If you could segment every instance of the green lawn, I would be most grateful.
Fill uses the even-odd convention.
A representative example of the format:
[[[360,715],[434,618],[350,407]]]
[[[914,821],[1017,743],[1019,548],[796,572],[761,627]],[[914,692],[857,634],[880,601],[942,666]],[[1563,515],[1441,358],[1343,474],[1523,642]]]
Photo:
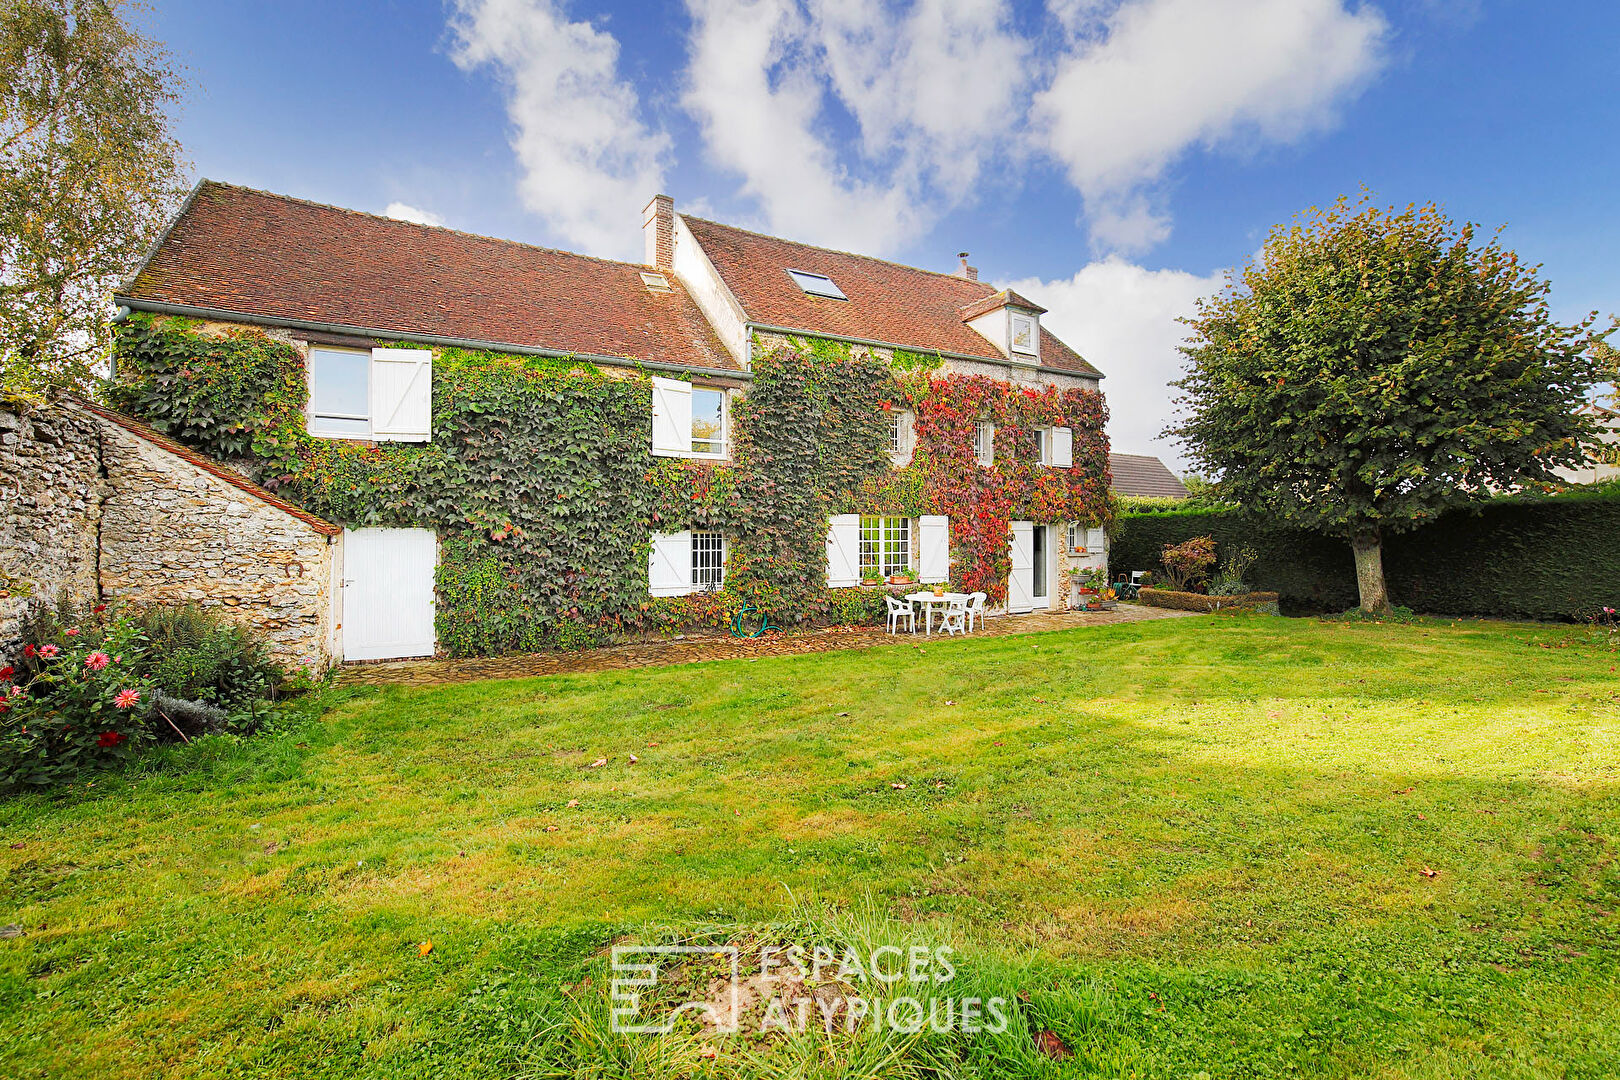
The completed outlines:
[[[22,923],[28,935],[0,941],[0,1075],[21,1077],[220,1076],[1052,1076],[1615,1077],[1620,1072],[1620,692],[1615,657],[1571,628],[1425,622],[1405,627],[1240,617],[1162,621],[1060,633],[417,690],[349,691],[331,712],[273,735],[175,750],[140,774],[104,778],[65,797],[0,801],[0,923]],[[605,947],[613,941],[823,940],[953,944],[961,983],[1011,994],[1015,1021],[1004,1036],[832,1036],[713,1039],[618,1037],[604,1030]],[[1075,1054],[1058,1063],[1032,1050],[1033,1030],[1054,1030]]]

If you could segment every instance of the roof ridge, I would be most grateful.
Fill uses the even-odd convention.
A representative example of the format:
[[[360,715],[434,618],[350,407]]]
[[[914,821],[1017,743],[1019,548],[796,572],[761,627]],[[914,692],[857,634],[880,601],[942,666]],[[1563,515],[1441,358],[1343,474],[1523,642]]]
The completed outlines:
[[[936,271],[870,255],[803,242],[704,218],[681,214],[682,219],[692,220],[741,233],[803,247],[807,247],[837,255],[861,259],[933,276],[946,278],[963,283],[981,285],[991,289],[990,296],[999,291],[988,282],[965,278],[949,272]]]
[[[413,221],[280,193],[229,182],[203,178],[198,187],[209,186],[231,189],[282,201],[395,224],[436,230],[480,240],[511,245],[545,253],[565,256],[637,270],[648,270],[647,264],[608,258],[455,228],[448,226]]]

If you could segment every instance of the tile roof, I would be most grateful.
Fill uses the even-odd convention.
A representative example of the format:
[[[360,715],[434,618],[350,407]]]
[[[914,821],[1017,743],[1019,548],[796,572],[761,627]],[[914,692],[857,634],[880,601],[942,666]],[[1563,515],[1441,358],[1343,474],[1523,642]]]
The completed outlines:
[[[1030,310],[1038,314],[1045,313],[1048,309],[1034,303],[1015,291],[1008,289],[999,291],[967,305],[958,311],[960,318],[965,321],[969,321],[985,313],[1009,306],[1018,307]]]
[[[595,258],[362,213],[212,181],[203,181],[144,267],[118,296],[120,303],[148,301],[226,310],[248,318],[287,319],[728,370],[739,368],[678,281],[668,292],[650,292],[639,276],[644,266]]]
[[[1190,492],[1157,456],[1109,453],[1109,462],[1113,490],[1120,495],[1189,498]]]
[[[994,360],[1006,360],[997,349],[964,322],[963,309],[998,293],[988,284],[863,256],[805,245],[683,215],[685,223],[752,322],[819,335],[886,342],[921,351],[933,350]],[[1041,333],[1041,365],[1091,375],[1099,372],[1044,327]],[[808,295],[785,273],[790,268],[829,276],[848,297],[847,302]]]
[[[303,522],[319,533],[329,536],[342,534],[342,528],[307,512],[282,499],[228,467],[215,461],[124,414],[76,397],[68,397],[68,401],[74,406],[120,427],[139,438],[174,455],[292,517]]]

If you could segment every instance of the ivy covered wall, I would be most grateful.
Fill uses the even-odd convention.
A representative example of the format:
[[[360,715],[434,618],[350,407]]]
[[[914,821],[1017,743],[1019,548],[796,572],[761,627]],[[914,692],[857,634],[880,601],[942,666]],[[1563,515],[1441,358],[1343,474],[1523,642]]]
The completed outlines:
[[[313,512],[343,524],[430,527],[441,537],[437,616],[440,645],[457,655],[591,645],[625,632],[725,623],[745,601],[768,611],[783,625],[876,618],[882,597],[871,589],[826,589],[826,518],[835,513],[948,514],[951,524],[954,587],[1006,597],[1008,521],[1102,523],[1110,517],[1102,397],[1092,390],[1018,387],[983,377],[949,374],[935,356],[875,351],[819,339],[780,341],[756,350],[752,383],[733,409],[732,456],[727,463],[655,457],[650,453],[651,395],[649,379],[633,369],[459,349],[435,350],[431,443],[365,443],[310,437],[305,430],[306,382],[300,345],[258,329],[135,314],[120,326],[112,405],[216,456],[244,461],[262,482]],[[727,586],[717,594],[653,599],[645,582],[650,533],[715,528],[728,535]],[[1074,468],[1044,469],[1036,461],[1035,430],[1050,424],[1074,429]],[[915,452],[909,465],[896,470],[889,459],[889,409],[915,411]],[[973,424],[980,419],[996,424],[996,467],[983,469],[973,459]]]

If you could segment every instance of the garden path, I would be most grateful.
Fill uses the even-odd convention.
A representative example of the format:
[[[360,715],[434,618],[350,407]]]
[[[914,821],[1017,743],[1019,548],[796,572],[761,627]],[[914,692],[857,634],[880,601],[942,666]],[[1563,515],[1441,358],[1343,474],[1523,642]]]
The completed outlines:
[[[340,683],[423,686],[488,679],[514,678],[798,654],[866,648],[903,641],[952,640],[938,635],[926,640],[923,635],[889,635],[883,627],[841,626],[789,634],[773,634],[757,639],[739,639],[717,630],[634,642],[590,650],[454,659],[429,659],[345,665],[339,672]],[[1069,612],[990,617],[970,637],[1027,634],[1156,619],[1194,617],[1196,613],[1123,603],[1113,612],[1079,613]]]

